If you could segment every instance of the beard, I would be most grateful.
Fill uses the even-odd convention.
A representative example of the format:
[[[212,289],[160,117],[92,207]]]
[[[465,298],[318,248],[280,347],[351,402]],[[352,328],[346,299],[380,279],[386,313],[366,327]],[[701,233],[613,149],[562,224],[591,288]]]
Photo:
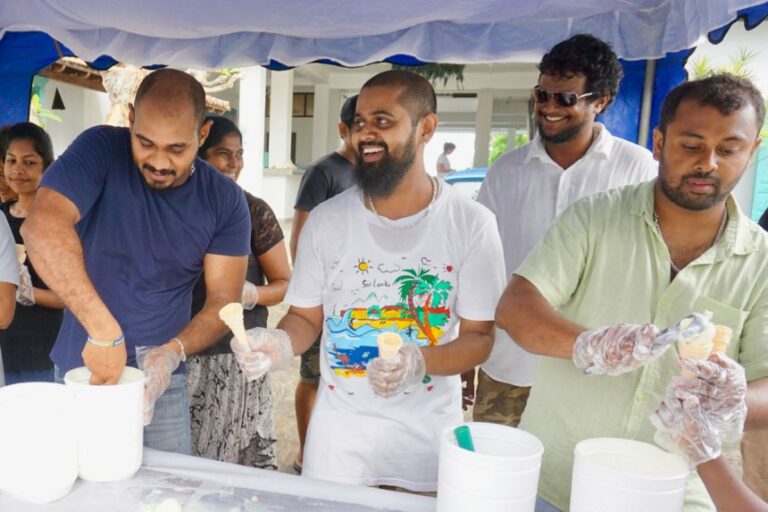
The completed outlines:
[[[693,172],[682,177],[679,185],[673,186],[668,180],[666,163],[663,157],[659,160],[659,174],[657,182],[662,193],[673,203],[682,208],[693,211],[701,211],[709,209],[725,199],[731,192],[737,182],[727,190],[722,190],[720,178],[713,174],[701,172]],[[689,195],[682,189],[687,179],[705,179],[713,182],[714,192],[707,195]]]
[[[585,122],[580,124],[569,127],[552,135],[546,134],[542,128],[541,123],[537,121],[537,129],[543,141],[553,144],[559,144],[567,142],[571,140],[585,128],[586,124]]]
[[[354,171],[354,179],[365,195],[372,198],[380,198],[390,196],[412,165],[415,159],[415,129],[403,150],[403,154],[398,158],[391,154],[387,145],[383,142],[379,143],[384,149],[384,156],[375,163],[365,163],[361,156],[363,150],[359,148],[356,160],[356,165]]]

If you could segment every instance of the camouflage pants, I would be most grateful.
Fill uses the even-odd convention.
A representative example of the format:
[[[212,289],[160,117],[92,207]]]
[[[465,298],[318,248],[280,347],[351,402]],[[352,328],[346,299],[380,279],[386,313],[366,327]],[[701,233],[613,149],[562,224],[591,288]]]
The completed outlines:
[[[320,350],[321,337],[319,337],[308,350],[301,354],[300,359],[300,382],[317,386],[319,383],[321,373],[319,368]]]
[[[479,368],[475,402],[473,410],[473,420],[496,423],[514,427],[518,426],[530,393],[530,387],[521,387],[496,381],[486,374],[483,370]]]
[[[743,458],[743,462],[744,480],[751,489],[765,500],[768,500],[768,429],[762,429],[760,430],[751,430],[744,433],[741,449]]]

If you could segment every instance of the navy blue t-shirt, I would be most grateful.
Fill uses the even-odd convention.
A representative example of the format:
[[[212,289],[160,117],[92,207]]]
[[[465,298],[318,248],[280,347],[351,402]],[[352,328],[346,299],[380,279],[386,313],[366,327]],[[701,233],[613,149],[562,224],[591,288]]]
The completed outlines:
[[[81,219],[75,227],[82,241],[87,272],[99,294],[122,327],[126,340],[129,364],[135,365],[135,347],[157,346],[173,338],[189,322],[193,287],[203,269],[204,254],[240,256],[249,254],[251,222],[245,196],[236,184],[199,158],[195,160],[196,170],[182,186],[165,190],[150,190],[132,158],[129,129],[100,126],[84,131],[45,173],[40,185],[57,191],[72,201],[79,210]],[[83,327],[67,310],[50,358],[63,371],[83,365],[81,354],[87,335]]]

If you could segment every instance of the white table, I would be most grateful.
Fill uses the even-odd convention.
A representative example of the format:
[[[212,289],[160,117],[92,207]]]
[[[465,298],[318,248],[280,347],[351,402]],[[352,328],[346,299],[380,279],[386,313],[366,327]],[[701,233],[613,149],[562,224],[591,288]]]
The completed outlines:
[[[371,512],[375,511],[434,512],[437,503],[433,498],[364,487],[332,483],[291,475],[154,450],[145,449],[143,466],[133,478],[124,481],[99,484],[78,480],[69,494],[60,500],[46,505],[35,505],[21,502],[0,494],[0,511],[17,512],[85,512],[105,510],[109,512],[154,512],[160,503],[175,500],[184,512],[260,512],[264,511],[307,512],[329,511],[340,512]]]

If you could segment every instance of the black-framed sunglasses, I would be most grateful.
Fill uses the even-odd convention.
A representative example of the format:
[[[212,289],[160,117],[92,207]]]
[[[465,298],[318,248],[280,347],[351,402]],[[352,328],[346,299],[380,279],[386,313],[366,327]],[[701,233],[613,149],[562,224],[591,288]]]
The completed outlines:
[[[544,89],[539,86],[535,86],[532,90],[532,97],[535,102],[540,103],[547,103],[553,96],[557,104],[563,107],[571,107],[577,104],[582,99],[595,95],[591,92],[580,94],[573,92],[555,92]]]

